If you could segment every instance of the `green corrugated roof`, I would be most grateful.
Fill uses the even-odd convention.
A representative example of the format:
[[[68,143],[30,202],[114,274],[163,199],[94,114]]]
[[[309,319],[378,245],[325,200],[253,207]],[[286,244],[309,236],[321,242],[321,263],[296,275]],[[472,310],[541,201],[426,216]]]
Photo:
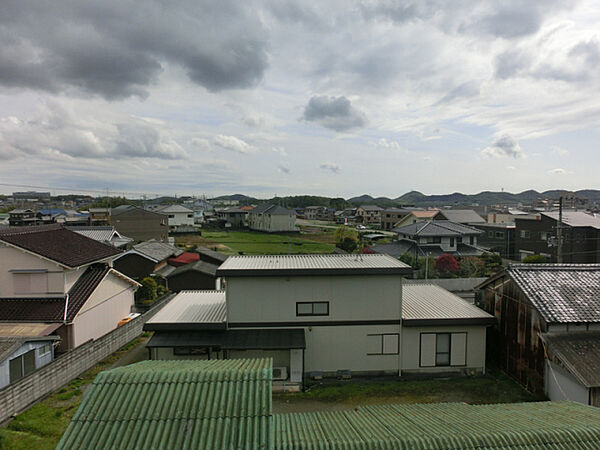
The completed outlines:
[[[460,403],[383,405],[362,407],[346,411],[283,414],[274,416],[274,448],[283,449],[498,449],[503,448],[550,449],[588,449],[600,447],[600,409],[569,402],[542,402],[532,403],[489,405],[471,405]]]
[[[272,448],[272,408],[271,397],[272,361],[268,359],[241,359],[237,360],[186,361],[148,361],[99,373],[94,381],[62,438],[57,448],[132,448],[146,449],[153,448]]]

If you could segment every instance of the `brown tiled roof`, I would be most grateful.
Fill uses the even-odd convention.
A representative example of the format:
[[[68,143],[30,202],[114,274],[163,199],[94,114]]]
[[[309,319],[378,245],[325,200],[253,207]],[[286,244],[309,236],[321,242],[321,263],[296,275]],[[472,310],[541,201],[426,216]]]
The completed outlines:
[[[56,298],[0,298],[0,321],[9,322],[62,322],[65,318],[66,297]],[[68,306],[66,317],[67,322],[72,321],[92,293],[111,269],[105,264],[97,264],[89,267],[79,278],[69,291]]]
[[[31,252],[69,267],[76,267],[104,259],[121,253],[121,251],[111,246],[79,234],[60,225],[46,225],[48,226],[16,227],[10,227],[0,230],[0,240]]]

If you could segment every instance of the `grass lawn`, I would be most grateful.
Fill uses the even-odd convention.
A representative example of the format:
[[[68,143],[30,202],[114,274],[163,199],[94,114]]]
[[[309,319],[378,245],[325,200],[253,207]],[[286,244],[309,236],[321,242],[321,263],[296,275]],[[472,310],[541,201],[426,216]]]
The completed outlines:
[[[99,372],[109,369],[122,357],[131,350],[147,341],[149,334],[146,333],[120,349],[45,399],[37,403],[11,421],[4,427],[0,428],[0,449],[21,449],[25,450],[38,449],[54,449],[62,436],[81,401],[84,392],[88,386]]]
[[[312,385],[307,391],[299,393],[274,393],[274,403],[286,403],[285,411],[290,412],[294,410],[294,403],[298,402],[298,409],[305,412],[311,403],[318,409],[328,409],[328,404],[338,406],[342,404],[354,406],[383,403],[421,403],[444,402],[464,402],[472,404],[505,403],[539,401],[544,399],[533,395],[521,388],[516,382],[497,370],[491,370],[485,376],[403,381],[375,381],[353,380],[345,382],[328,382]]]
[[[202,236],[181,236],[176,238],[176,244],[205,246],[229,254],[237,254],[241,252],[245,254],[284,254],[328,253],[332,253],[334,248],[333,237],[333,231],[323,231],[308,230],[301,233],[277,234],[271,234],[249,231],[208,231],[202,230]]]

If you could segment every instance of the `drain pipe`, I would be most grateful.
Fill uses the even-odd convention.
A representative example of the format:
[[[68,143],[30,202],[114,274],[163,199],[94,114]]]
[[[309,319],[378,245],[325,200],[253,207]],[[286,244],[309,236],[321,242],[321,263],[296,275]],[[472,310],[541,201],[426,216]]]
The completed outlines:
[[[65,307],[63,321],[66,325],[66,323],[69,301],[69,295],[67,292],[66,296]]]

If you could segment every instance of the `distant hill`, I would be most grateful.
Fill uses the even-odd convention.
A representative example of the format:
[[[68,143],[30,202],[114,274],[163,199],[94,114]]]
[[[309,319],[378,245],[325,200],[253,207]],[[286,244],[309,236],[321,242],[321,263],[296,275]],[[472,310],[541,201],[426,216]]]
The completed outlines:
[[[257,199],[241,194],[234,194],[230,195],[224,195],[217,197],[215,197],[211,200],[232,200],[239,201],[240,203],[257,201],[255,200]]]

